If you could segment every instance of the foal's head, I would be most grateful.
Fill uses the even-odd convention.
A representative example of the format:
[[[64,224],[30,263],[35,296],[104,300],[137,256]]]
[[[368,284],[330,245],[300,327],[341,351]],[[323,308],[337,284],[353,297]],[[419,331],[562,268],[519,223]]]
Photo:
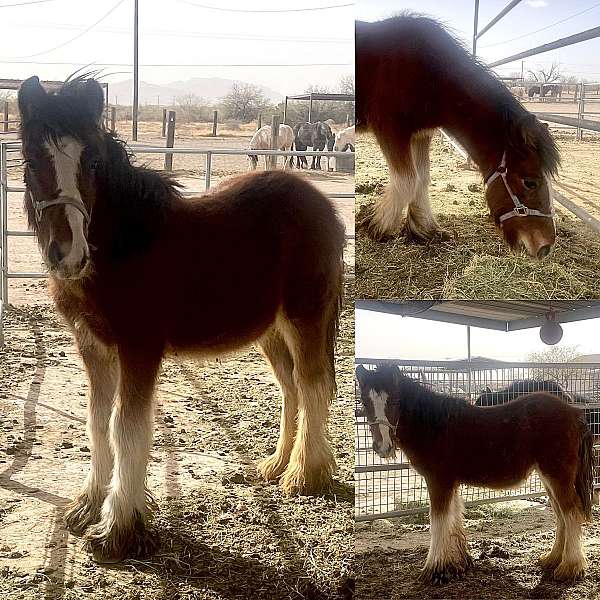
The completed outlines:
[[[51,273],[59,279],[75,279],[84,276],[89,262],[90,250],[87,239],[87,231],[95,200],[95,174],[104,161],[102,116],[104,103],[103,90],[94,79],[79,78],[66,82],[57,93],[47,93],[36,77],[31,77],[22,84],[18,94],[25,165],[25,205],[30,225],[35,230],[44,259]]]
[[[554,222],[551,177],[556,174],[559,164],[559,152],[547,128],[533,115],[527,114],[507,126],[506,137],[502,156],[493,157],[494,165],[486,176],[486,199],[492,216],[510,247],[515,251],[523,249],[532,257],[542,258],[549,254],[555,242],[556,231]]]
[[[392,400],[402,377],[402,375],[396,366],[379,365],[375,371],[370,371],[359,365],[356,369],[356,374],[360,389],[361,399],[366,417],[371,431],[374,452],[382,458],[389,458],[395,455],[394,435],[398,419]]]

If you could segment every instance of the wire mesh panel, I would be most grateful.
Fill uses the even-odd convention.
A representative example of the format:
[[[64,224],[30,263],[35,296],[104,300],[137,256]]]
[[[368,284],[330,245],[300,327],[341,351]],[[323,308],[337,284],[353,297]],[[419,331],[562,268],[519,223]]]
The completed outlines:
[[[571,403],[580,405],[584,410],[588,424],[594,436],[594,481],[596,489],[600,487],[600,363],[504,363],[487,361],[483,364],[464,361],[420,361],[374,360],[360,358],[355,361],[368,369],[377,364],[395,364],[407,375],[437,392],[453,395],[478,405],[493,405],[507,401],[534,387],[550,390]],[[356,430],[355,449],[356,493],[356,520],[367,520],[429,511],[429,501],[425,481],[411,466],[406,456],[399,451],[394,459],[384,460],[373,452],[371,434],[362,410],[357,386],[356,391]],[[470,486],[461,486],[460,493],[466,505],[538,496],[545,493],[539,477],[534,472],[520,487],[507,490],[495,490]]]

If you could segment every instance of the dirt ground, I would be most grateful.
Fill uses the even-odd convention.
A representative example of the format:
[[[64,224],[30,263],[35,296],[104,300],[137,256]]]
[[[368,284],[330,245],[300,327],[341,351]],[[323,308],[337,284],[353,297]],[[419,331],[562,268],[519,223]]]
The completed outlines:
[[[597,278],[600,237],[556,202],[558,239],[554,251],[546,260],[538,261],[511,254],[488,216],[481,176],[477,170],[469,169],[462,157],[436,135],[432,144],[430,197],[433,209],[442,227],[450,231],[454,239],[422,245],[407,243],[401,235],[385,243],[373,242],[361,230],[357,230],[357,297],[424,298],[470,299],[477,298],[600,298],[600,289]],[[600,187],[597,183],[600,176],[600,137],[589,134],[583,142],[575,141],[573,132],[563,131],[554,132],[561,151],[563,164],[556,185],[557,190],[595,216],[600,217]],[[388,180],[387,166],[373,136],[363,133],[357,141],[357,170],[356,175],[357,215],[383,192]]]
[[[266,484],[258,478],[254,464],[275,449],[281,396],[273,376],[256,349],[203,365],[190,360],[167,359],[158,384],[154,447],[150,459],[148,484],[160,503],[154,527],[161,545],[155,556],[142,561],[129,561],[111,568],[93,564],[79,539],[68,534],[61,519],[65,503],[77,493],[89,465],[89,445],[85,431],[86,379],[71,337],[50,305],[11,308],[6,315],[5,332],[6,348],[0,352],[0,596],[12,599],[128,598],[132,599],[348,598],[352,586],[351,555],[353,529],[352,444],[353,368],[353,302],[346,303],[336,361],[339,391],[331,412],[331,434],[339,467],[334,492],[326,497],[283,497],[276,484]]]
[[[425,515],[357,524],[355,538],[356,560],[356,600],[439,599],[518,600],[532,599],[591,600],[600,598],[600,510],[594,506],[594,522],[584,527],[584,548],[589,561],[587,576],[580,581],[569,584],[556,583],[546,577],[536,563],[538,556],[551,548],[554,538],[554,516],[552,510],[544,500],[536,501],[516,501],[469,508],[466,512],[467,539],[475,565],[463,578],[442,586],[431,586],[419,582],[418,577],[425,560],[429,544],[429,518]]]
[[[275,380],[261,355],[253,347],[234,356],[202,364],[190,359],[166,359],[158,385],[154,444],[149,467],[148,483],[160,505],[153,526],[160,544],[157,554],[142,561],[129,561],[113,567],[96,565],[84,550],[82,540],[67,533],[61,520],[65,504],[76,494],[88,470],[90,453],[85,428],[87,382],[71,336],[48,301],[45,279],[11,279],[8,295],[13,306],[6,311],[4,326],[5,348],[0,353],[0,597],[10,599],[153,599],[326,599],[347,598],[352,594],[353,484],[353,425],[354,291],[349,282],[337,355],[338,396],[331,409],[331,435],[339,467],[333,492],[325,497],[283,497],[276,484],[265,484],[257,475],[255,464],[274,450],[279,425],[280,393]],[[9,270],[27,273],[43,269],[34,239],[21,237],[9,239]],[[301,173],[327,193],[354,192],[352,175],[307,172]],[[203,177],[191,160],[174,173],[189,189],[203,189]],[[9,194],[9,228],[25,230],[21,193]],[[354,233],[354,201],[350,199],[334,201],[350,236]],[[193,144],[244,147],[244,138],[194,139]],[[213,181],[247,167],[242,156],[242,164],[226,164]],[[348,273],[353,273],[353,245],[351,240],[345,254]],[[11,184],[19,185],[19,169],[11,170]]]

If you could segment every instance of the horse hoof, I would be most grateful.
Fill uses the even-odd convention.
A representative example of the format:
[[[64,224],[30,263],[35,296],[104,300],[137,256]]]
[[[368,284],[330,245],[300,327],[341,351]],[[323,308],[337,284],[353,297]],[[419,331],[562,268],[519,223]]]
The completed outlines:
[[[289,461],[289,457],[286,459],[275,452],[274,454],[260,462],[257,467],[260,474],[265,481],[272,481],[278,479],[284,472],[287,467]]]
[[[86,494],[81,494],[67,506],[63,519],[69,532],[75,535],[80,535],[84,533],[87,528],[95,524],[100,520],[101,502],[92,502]]]
[[[289,495],[297,494],[302,495],[319,495],[327,493],[331,488],[333,480],[333,476],[334,466],[324,465],[320,467],[311,469],[306,468],[302,469],[298,466],[292,468],[288,465],[280,480],[281,487],[284,494]]]
[[[582,578],[585,572],[585,565],[581,564],[569,564],[561,563],[556,568],[553,573],[553,579],[557,581],[567,581]]]
[[[381,229],[374,219],[374,206],[369,206],[367,207],[363,207],[356,216],[356,229],[364,231],[369,238],[376,242],[384,243],[390,240],[394,235],[393,233],[381,231]]]
[[[554,556],[551,551],[543,554],[539,557],[538,561],[542,569],[546,570],[549,569],[553,569],[557,567],[561,560],[561,556]]]
[[[128,558],[136,558],[151,555],[156,549],[158,545],[154,534],[147,529],[142,519],[138,517],[130,527],[118,528],[114,525],[111,526],[101,522],[91,527],[86,534],[87,548],[95,561],[101,564],[111,564],[120,562]]]

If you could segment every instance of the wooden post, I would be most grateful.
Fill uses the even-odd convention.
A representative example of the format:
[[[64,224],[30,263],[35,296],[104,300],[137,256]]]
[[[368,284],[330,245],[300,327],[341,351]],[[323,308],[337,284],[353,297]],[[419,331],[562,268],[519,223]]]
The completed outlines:
[[[309,103],[308,122],[311,123],[312,123],[312,117],[313,101],[313,97],[312,92],[309,97]]]
[[[4,126],[3,128],[4,132],[8,132],[9,128],[9,122],[8,124],[9,118],[9,106],[8,101],[4,101],[4,107],[3,111],[4,117]]]
[[[287,118],[288,100],[288,96],[285,97],[284,108],[283,123],[286,124],[287,124]]]
[[[176,112],[172,110],[169,110],[167,116],[166,147],[170,148],[174,147],[175,132],[176,118]],[[165,154],[165,171],[172,171],[173,159],[173,154]]]
[[[167,112],[168,112],[166,108],[163,109],[162,122],[161,137],[165,137],[166,136],[167,116]]]
[[[213,114],[213,119],[212,136],[216,138],[217,132],[218,112],[219,111],[215,110],[214,109]]]
[[[116,129],[116,107],[112,105],[110,112],[110,128],[111,132],[115,133]]]
[[[277,150],[278,148],[279,129],[280,123],[280,115],[272,115],[271,134],[271,139],[270,150]],[[266,161],[269,166],[269,169],[276,169],[277,165],[277,156],[269,156],[270,161]]]
[[[260,113],[258,114],[257,123],[257,132],[262,126],[262,114]]]

